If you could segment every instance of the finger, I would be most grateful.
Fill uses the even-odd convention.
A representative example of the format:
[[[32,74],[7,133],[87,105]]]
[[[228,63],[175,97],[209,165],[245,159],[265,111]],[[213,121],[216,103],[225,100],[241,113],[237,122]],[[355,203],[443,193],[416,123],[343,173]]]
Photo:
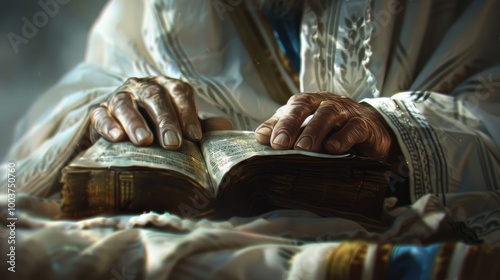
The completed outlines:
[[[194,90],[189,84],[175,79],[169,79],[161,76],[158,81],[164,85],[173,101],[173,104],[177,112],[182,130],[186,138],[197,141],[201,139],[202,133],[201,125],[198,116],[197,109],[194,98]]]
[[[143,87],[138,95],[140,98],[140,105],[145,109],[153,123],[161,146],[166,149],[170,149],[174,150],[179,148],[182,144],[182,131],[180,127],[176,111],[170,97],[162,86],[155,84],[150,84]]]
[[[350,115],[346,110],[342,110],[342,107],[337,101],[327,100],[321,102],[318,108],[311,119],[304,128],[297,141],[295,144],[295,149],[312,151],[317,152],[321,150],[324,140],[329,132],[338,130],[345,125],[345,124],[349,119]]]
[[[233,130],[234,126],[231,120],[227,118],[221,117],[212,117],[214,118],[210,118],[202,120],[201,119],[201,124],[203,132],[213,131],[220,130]]]
[[[309,115],[313,114],[316,109],[324,98],[318,94],[298,94],[293,96],[292,96],[287,104],[284,108],[283,113],[273,128],[270,140],[270,144],[273,149],[288,149],[293,147],[300,132],[302,124]]]
[[[342,154],[346,153],[353,148],[353,146],[357,145],[366,141],[370,138],[370,133],[373,133],[369,129],[368,123],[365,119],[358,117],[354,117],[349,119],[343,128],[328,138],[323,147],[328,153],[335,154]]]
[[[107,108],[102,106],[94,108],[91,112],[90,117],[91,126],[93,127],[94,131],[108,140],[114,142],[121,141],[126,136],[120,125],[111,115]]]
[[[255,137],[257,141],[261,144],[265,145],[269,145],[273,129],[275,125],[278,121],[280,116],[275,114],[275,115],[258,126],[255,132]]]
[[[130,93],[121,92],[113,96],[113,97],[109,102],[109,109],[112,115],[118,121],[132,143],[139,146],[146,146],[151,144],[154,139],[152,134],[146,122],[140,113]]]

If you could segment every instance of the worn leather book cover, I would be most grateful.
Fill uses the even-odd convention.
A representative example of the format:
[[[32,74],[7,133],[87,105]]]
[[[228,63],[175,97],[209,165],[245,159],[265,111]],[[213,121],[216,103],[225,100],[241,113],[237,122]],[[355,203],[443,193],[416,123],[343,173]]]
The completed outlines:
[[[252,132],[234,131],[206,132],[199,144],[186,140],[179,151],[168,151],[154,145],[147,147],[137,147],[128,142],[111,143],[103,139],[99,140],[63,170],[63,193],[62,210],[66,215],[76,217],[119,213],[168,212],[185,217],[200,217],[223,218],[233,216],[250,216],[277,209],[300,209],[307,210],[322,216],[339,216],[369,222],[380,219],[387,184],[387,174],[389,166],[381,162],[350,155],[332,155],[292,150],[278,151],[256,142]]]

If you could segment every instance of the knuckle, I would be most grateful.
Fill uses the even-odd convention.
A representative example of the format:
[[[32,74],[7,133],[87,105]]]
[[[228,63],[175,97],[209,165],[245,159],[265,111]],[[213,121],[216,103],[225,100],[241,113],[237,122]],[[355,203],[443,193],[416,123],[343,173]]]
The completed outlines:
[[[318,112],[321,112],[322,117],[323,115],[329,118],[334,118],[338,120],[346,120],[351,118],[354,117],[352,113],[344,107],[336,102],[334,101],[323,101],[319,107]]]
[[[94,128],[95,126],[96,131],[100,134],[101,134],[106,130],[105,128],[107,125],[106,121],[102,119],[98,119],[95,123]]]
[[[94,126],[95,128],[100,127],[103,125],[103,121],[107,121],[108,119],[109,118],[107,109],[99,106],[92,109],[90,115],[90,121]]]
[[[284,118],[288,118],[301,124],[307,116],[309,110],[304,110],[304,108],[302,107],[296,106],[298,107],[292,107],[290,111],[282,117]]]
[[[99,106],[95,106],[90,109],[90,119],[92,123],[93,121],[96,117],[98,117],[99,113],[102,109],[103,108]]]
[[[270,118],[261,123],[257,129],[258,130],[262,128],[267,128],[271,130],[273,130],[275,126],[279,120],[280,118],[276,116],[274,116]]]
[[[128,78],[125,82],[125,84],[135,85],[135,84],[139,83],[140,80],[138,78],[134,77],[132,77]]]
[[[325,126],[324,123],[320,122],[312,122],[308,123],[305,130],[304,129],[304,133],[311,134],[309,135],[314,136],[318,135],[321,131],[325,130]]]
[[[105,109],[101,107],[95,107],[91,109],[91,113],[90,116],[91,120],[96,119],[102,116],[103,112]]]
[[[304,93],[302,94],[296,94],[290,97],[289,102],[290,105],[306,105],[313,104],[315,101],[317,97],[317,96],[308,93]]]
[[[179,79],[172,78],[164,76],[158,76],[155,80],[166,88],[172,96],[177,97],[177,96],[181,97],[188,96],[188,97],[192,96],[193,92],[191,85]]]
[[[191,96],[192,93],[188,84],[179,80],[174,80],[169,83],[169,90],[172,95],[176,96],[187,97]]]
[[[130,92],[132,95],[137,94],[139,94],[139,92],[152,85],[156,85],[158,84],[157,77],[155,76],[149,76],[140,78],[134,77],[128,78],[125,82],[118,90]]]
[[[293,112],[293,114],[301,115],[305,115],[307,113],[312,113],[312,112],[317,110],[318,104],[317,100],[314,96],[306,95],[302,96],[304,97],[299,97],[295,98],[288,103],[287,105],[287,109],[289,112]]]
[[[320,104],[319,108],[320,108],[329,112],[332,112],[336,114],[345,114],[345,111],[343,110],[339,110],[339,107],[337,103],[333,101],[329,100],[325,101],[322,101]]]
[[[100,133],[101,133],[106,130],[105,128],[107,127],[109,122],[107,114],[101,110],[97,110],[99,111],[94,111],[94,114],[92,115],[91,122],[96,130],[97,131]]]
[[[367,120],[363,118],[357,117],[353,117],[351,120],[352,124],[354,127],[358,127],[362,129],[367,130],[369,125],[368,124],[368,120]]]
[[[274,116],[270,118],[263,122],[264,125],[267,125],[272,127],[273,126],[279,121],[280,117],[276,116]]]
[[[272,130],[274,127],[276,123],[276,122],[265,121],[264,123],[263,121],[263,123],[259,125],[258,129],[263,128],[268,128]]]
[[[130,93],[121,91],[123,92],[121,92],[116,93],[114,96],[113,95],[109,102],[109,106],[111,110],[115,110],[118,109],[122,107],[126,107],[130,106],[132,99],[130,95]]]
[[[350,116],[349,112],[342,110],[343,111],[338,111],[334,109],[332,111],[337,115],[337,119],[341,120],[345,120],[349,118]]]
[[[165,128],[169,126],[173,126],[176,127],[176,121],[174,117],[170,114],[166,113],[162,113],[164,114],[159,115],[156,120],[159,128]]]
[[[169,82],[167,81],[173,80],[173,79],[167,76],[159,75],[161,76],[158,76],[152,77],[152,79],[161,84],[165,84]]]
[[[350,137],[352,142],[359,142],[359,143],[367,141],[372,132],[370,131],[367,123],[366,120],[359,118],[355,118],[351,119],[351,128],[347,136]]]
[[[141,94],[142,99],[160,99],[164,93],[164,90],[162,86],[155,84],[151,84],[153,85],[149,85],[144,88]]]
[[[289,114],[291,115],[287,115],[283,116],[280,120],[280,123],[284,125],[285,127],[290,128],[299,128],[303,121],[301,117],[295,114]]]

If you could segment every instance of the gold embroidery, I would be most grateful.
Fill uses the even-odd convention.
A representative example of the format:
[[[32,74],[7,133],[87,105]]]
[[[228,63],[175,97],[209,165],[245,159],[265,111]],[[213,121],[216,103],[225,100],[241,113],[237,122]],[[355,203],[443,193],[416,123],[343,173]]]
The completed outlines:
[[[132,198],[133,194],[134,180],[134,176],[132,172],[121,172],[119,176],[119,181],[120,203],[120,207],[122,208],[126,208],[130,202]]]
[[[374,259],[375,259],[373,275],[377,275],[377,278],[382,279],[386,279],[388,275],[389,269],[389,264],[392,251],[394,245],[390,244],[379,244],[381,245],[377,245],[377,246]]]
[[[347,241],[342,243],[330,253],[327,260],[326,279],[361,279],[364,261],[367,255],[368,249],[368,243]]]
[[[455,250],[456,243],[444,243],[440,248],[438,252],[436,257],[435,262],[433,273],[433,279],[446,279],[448,270],[453,254],[454,248]]]

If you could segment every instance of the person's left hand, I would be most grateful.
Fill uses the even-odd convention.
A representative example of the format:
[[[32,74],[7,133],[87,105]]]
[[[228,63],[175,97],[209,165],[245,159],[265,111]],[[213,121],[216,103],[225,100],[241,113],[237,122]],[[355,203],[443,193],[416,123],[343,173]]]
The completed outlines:
[[[387,162],[394,149],[399,149],[397,142],[381,115],[372,107],[358,103],[349,98],[325,92],[320,93],[305,93],[293,95],[285,105],[278,109],[274,115],[258,127],[255,134],[257,141],[262,144],[266,144],[277,150],[296,149],[316,152],[323,151],[333,154],[342,154],[354,150],[356,154],[367,157],[381,158]],[[308,119],[312,114],[312,118]]]

